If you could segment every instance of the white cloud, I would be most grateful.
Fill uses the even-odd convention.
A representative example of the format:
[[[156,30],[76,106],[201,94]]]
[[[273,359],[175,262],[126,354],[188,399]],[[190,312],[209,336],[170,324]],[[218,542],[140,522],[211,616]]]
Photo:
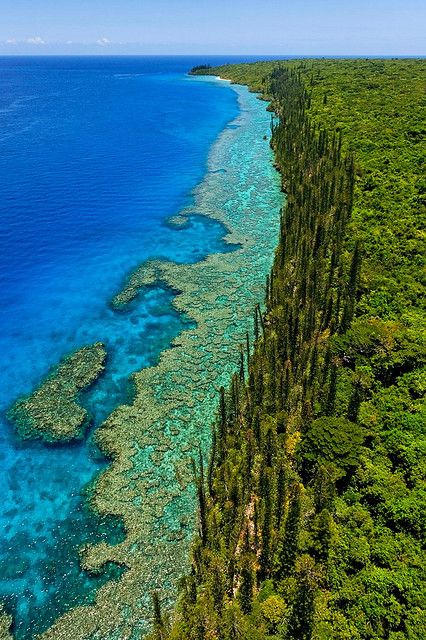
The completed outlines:
[[[16,38],[10,38],[6,40],[5,43],[6,44],[12,45],[16,45],[17,43],[17,42]]]
[[[97,44],[101,46],[106,46],[110,44],[111,44],[111,42],[108,38],[104,37],[102,37],[96,41],[96,45]]]
[[[34,36],[27,39],[26,42],[27,44],[36,45],[43,45],[47,43],[39,36]]]

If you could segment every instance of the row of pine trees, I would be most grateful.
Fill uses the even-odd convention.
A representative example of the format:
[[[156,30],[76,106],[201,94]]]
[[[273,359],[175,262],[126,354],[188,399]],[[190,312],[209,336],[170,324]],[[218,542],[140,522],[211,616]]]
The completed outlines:
[[[345,333],[352,321],[356,302],[361,261],[361,247],[347,235],[353,203],[354,163],[352,156],[342,154],[340,133],[332,135],[312,125],[307,114],[310,97],[297,71],[282,66],[271,73],[269,90],[277,117],[272,120],[272,143],[287,199],[282,210],[280,234],[273,267],[267,280],[265,304],[254,309],[253,332],[241,347],[239,370],[233,377],[228,390],[221,389],[218,416],[213,429],[211,454],[208,463],[200,456],[194,463],[199,509],[199,531],[192,549],[192,570],[182,581],[179,602],[171,622],[161,611],[158,594],[154,594],[154,639],[179,640],[282,638],[290,640],[311,639],[316,594],[324,585],[336,488],[348,482],[363,435],[356,422],[363,389],[354,382],[345,406],[335,413],[338,368],[347,366],[343,358],[337,359],[330,346],[333,335]]]

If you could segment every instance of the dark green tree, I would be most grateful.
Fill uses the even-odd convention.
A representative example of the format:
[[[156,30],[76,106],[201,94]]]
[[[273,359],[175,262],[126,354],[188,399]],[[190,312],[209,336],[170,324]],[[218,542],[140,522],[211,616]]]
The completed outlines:
[[[287,517],[284,524],[281,528],[275,560],[274,573],[275,580],[278,581],[287,576],[292,572],[297,555],[301,510],[301,498],[300,485],[296,483],[292,489],[292,494]]]

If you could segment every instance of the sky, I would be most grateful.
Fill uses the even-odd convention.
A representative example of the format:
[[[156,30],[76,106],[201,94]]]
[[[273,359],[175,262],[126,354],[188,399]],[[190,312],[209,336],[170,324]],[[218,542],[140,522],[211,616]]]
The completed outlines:
[[[97,54],[155,54],[316,55],[426,55],[426,0],[168,0],[0,0],[0,55]]]

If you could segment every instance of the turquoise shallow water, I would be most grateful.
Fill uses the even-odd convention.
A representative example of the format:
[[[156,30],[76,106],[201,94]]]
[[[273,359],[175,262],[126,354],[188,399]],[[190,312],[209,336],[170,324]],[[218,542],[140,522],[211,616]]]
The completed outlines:
[[[112,311],[107,301],[120,289],[129,272],[148,258],[165,258],[181,264],[195,263],[209,254],[234,252],[240,244],[224,243],[225,223],[253,216],[244,233],[257,236],[262,254],[252,262],[254,271],[241,286],[241,303],[249,307],[259,300],[275,242],[280,192],[269,162],[270,154],[263,135],[268,133],[268,116],[260,103],[246,92],[243,100],[222,81],[190,79],[183,72],[198,61],[185,59],[57,60],[0,60],[1,75],[0,130],[0,172],[10,178],[0,184],[2,227],[0,231],[2,302],[0,316],[0,352],[2,356],[0,407],[4,411],[19,394],[28,393],[63,355],[76,347],[99,340],[105,341],[109,353],[105,376],[81,398],[99,426],[115,406],[133,397],[128,375],[157,362],[160,354],[182,330],[194,327],[194,321],[171,306],[175,293],[164,286],[147,289],[123,312]],[[98,521],[86,510],[83,489],[107,464],[93,446],[91,435],[82,443],[56,447],[18,441],[3,415],[0,436],[1,477],[0,488],[5,498],[1,509],[0,598],[15,617],[16,638],[32,638],[73,605],[92,602],[98,586],[121,571],[110,562],[98,577],[90,577],[79,569],[78,548],[87,541],[119,544],[125,537],[119,520]],[[194,513],[192,491],[173,501],[164,514],[169,523],[180,519],[181,513]],[[189,222],[182,230],[168,226],[166,218],[189,206]],[[209,151],[221,130],[223,134],[207,162]],[[239,314],[230,325],[231,334],[239,328]],[[194,200],[192,191],[208,170]],[[222,371],[224,384],[230,372],[225,366]],[[217,301],[226,308],[226,296]],[[208,428],[200,437],[208,441]]]

